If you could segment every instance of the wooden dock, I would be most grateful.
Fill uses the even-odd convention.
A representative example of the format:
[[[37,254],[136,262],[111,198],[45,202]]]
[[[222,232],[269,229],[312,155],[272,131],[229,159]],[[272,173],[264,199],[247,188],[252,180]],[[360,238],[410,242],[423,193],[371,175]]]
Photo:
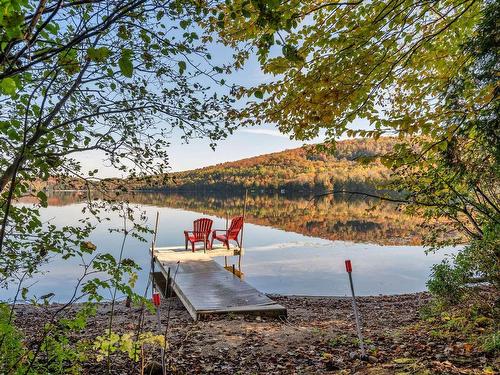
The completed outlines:
[[[218,248],[211,250],[191,252],[178,247],[170,247],[168,248],[155,248],[154,256],[156,273],[155,278],[163,293],[170,288],[179,298],[194,320],[198,320],[210,315],[231,313],[236,314],[250,314],[263,316],[286,317],[287,311],[283,306],[279,305],[238,277],[239,273],[234,274],[212,259],[217,256],[241,256],[239,248],[232,248],[228,250],[224,248]]]

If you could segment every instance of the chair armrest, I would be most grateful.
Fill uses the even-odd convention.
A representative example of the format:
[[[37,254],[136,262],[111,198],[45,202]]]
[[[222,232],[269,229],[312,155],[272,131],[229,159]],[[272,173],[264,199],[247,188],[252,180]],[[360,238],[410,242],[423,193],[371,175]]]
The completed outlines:
[[[223,231],[223,232],[227,232],[229,230],[225,229],[214,229],[216,230],[212,230],[212,232]]]

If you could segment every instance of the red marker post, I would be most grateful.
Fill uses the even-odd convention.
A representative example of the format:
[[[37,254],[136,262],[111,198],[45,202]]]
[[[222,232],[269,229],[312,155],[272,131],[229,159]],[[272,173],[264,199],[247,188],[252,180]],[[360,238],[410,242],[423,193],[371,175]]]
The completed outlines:
[[[155,307],[159,307],[161,302],[160,301],[160,294],[158,292],[154,291],[152,297],[152,301]]]
[[[357,306],[355,296],[352,277],[352,265],[350,260],[345,260],[346,273],[348,273],[350,285],[352,296],[352,303],[356,322],[356,326],[358,338],[359,339],[362,358],[366,358],[366,352],[364,347],[363,338],[361,330],[361,324],[360,320]]]
[[[157,290],[153,289],[152,297],[152,301],[156,309],[156,313],[157,317],[158,328],[161,333],[162,330],[161,324],[160,309],[161,303],[160,294]]]
[[[160,294],[157,290],[153,289],[152,296],[152,300],[153,304],[155,307],[156,311],[157,321],[159,332],[162,332],[161,319],[160,311],[161,303]]]
[[[156,289],[152,289],[152,302],[156,309],[156,314],[159,333],[161,334],[162,330],[161,319],[161,314],[160,310],[161,306],[161,299],[160,294]],[[161,349],[162,361],[162,369],[165,369],[164,356],[164,348],[163,345]]]

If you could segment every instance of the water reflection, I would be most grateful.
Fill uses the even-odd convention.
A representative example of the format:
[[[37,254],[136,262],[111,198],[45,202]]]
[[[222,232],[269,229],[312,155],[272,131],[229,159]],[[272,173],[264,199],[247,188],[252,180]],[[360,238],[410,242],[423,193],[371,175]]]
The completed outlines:
[[[273,195],[249,195],[247,201],[246,222],[262,225],[310,236],[332,240],[336,240],[393,245],[421,245],[425,230],[421,225],[423,220],[403,214],[394,204],[351,196],[326,196],[312,201],[310,197]],[[237,196],[192,194],[138,193],[119,197],[137,204],[176,208],[205,213],[223,218],[241,215],[244,203],[243,193]],[[49,197],[49,205],[67,205],[83,200],[82,194],[73,192],[54,195]]]
[[[247,203],[247,222],[244,233],[245,251],[243,259],[243,271],[248,282],[263,292],[272,293],[308,295],[346,295],[348,288],[343,260],[350,258],[353,263],[356,288],[359,295],[369,295],[403,293],[425,290],[425,285],[431,266],[454,249],[447,249],[437,254],[426,255],[422,246],[409,246],[419,242],[420,231],[414,220],[406,217],[389,205],[384,204],[367,211],[371,204],[362,200],[348,201],[328,197],[314,204],[303,198],[272,196],[250,196]],[[127,196],[128,200],[138,203],[151,227],[157,211],[161,215],[157,242],[158,246],[180,245],[184,242],[182,230],[191,228],[193,220],[203,215],[214,219],[214,228],[224,228],[226,216],[241,214],[244,200],[240,197],[194,196],[152,193]],[[81,260],[75,259],[68,261],[53,259],[44,269],[48,273],[28,283],[35,283],[30,293],[40,296],[55,291],[57,301],[64,301],[71,295],[73,286],[81,272]],[[56,225],[76,225],[85,205],[78,193],[52,195],[49,199],[49,207],[42,210],[43,220],[49,220]],[[120,249],[121,233],[110,233],[108,229],[120,227],[121,219],[117,216],[110,215],[111,220],[98,224],[90,239],[97,245],[98,251],[107,252],[117,255]],[[129,237],[126,244],[124,257],[133,258],[142,268],[137,285],[138,292],[144,290],[148,278],[149,266],[148,244]],[[2,292],[2,299],[12,298],[12,291]],[[224,258],[216,260],[223,264]]]

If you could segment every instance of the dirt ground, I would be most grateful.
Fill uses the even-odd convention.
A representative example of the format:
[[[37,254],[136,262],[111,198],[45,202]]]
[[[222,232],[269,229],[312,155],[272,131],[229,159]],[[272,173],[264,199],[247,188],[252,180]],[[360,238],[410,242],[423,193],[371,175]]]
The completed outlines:
[[[226,315],[204,321],[194,322],[178,300],[174,298],[162,300],[161,319],[164,328],[170,305],[170,316],[167,340],[169,344],[166,359],[171,373],[180,374],[399,374],[494,374],[499,368],[498,358],[456,338],[433,334],[419,319],[419,308],[428,302],[429,296],[425,293],[394,296],[362,297],[357,301],[361,312],[365,343],[369,357],[361,360],[350,299],[327,297],[298,297],[270,296],[288,309],[288,319],[280,320],[257,316]],[[45,308],[16,307],[16,322],[24,331],[28,340],[35,340],[48,315],[57,309],[59,305],[51,305]],[[102,304],[86,328],[70,339],[91,341],[97,336],[102,335],[107,326],[110,312],[110,304]],[[136,307],[127,308],[124,302],[119,302],[115,309],[113,331],[118,333],[133,332],[137,325],[140,309]],[[124,354],[114,353],[112,359],[112,374],[140,374],[140,363],[133,362]],[[105,374],[106,364],[91,358],[84,365],[83,372],[87,374]],[[159,348],[152,347],[145,350],[145,363],[150,370],[159,359]],[[156,315],[146,311],[144,324],[145,330],[157,332]]]

